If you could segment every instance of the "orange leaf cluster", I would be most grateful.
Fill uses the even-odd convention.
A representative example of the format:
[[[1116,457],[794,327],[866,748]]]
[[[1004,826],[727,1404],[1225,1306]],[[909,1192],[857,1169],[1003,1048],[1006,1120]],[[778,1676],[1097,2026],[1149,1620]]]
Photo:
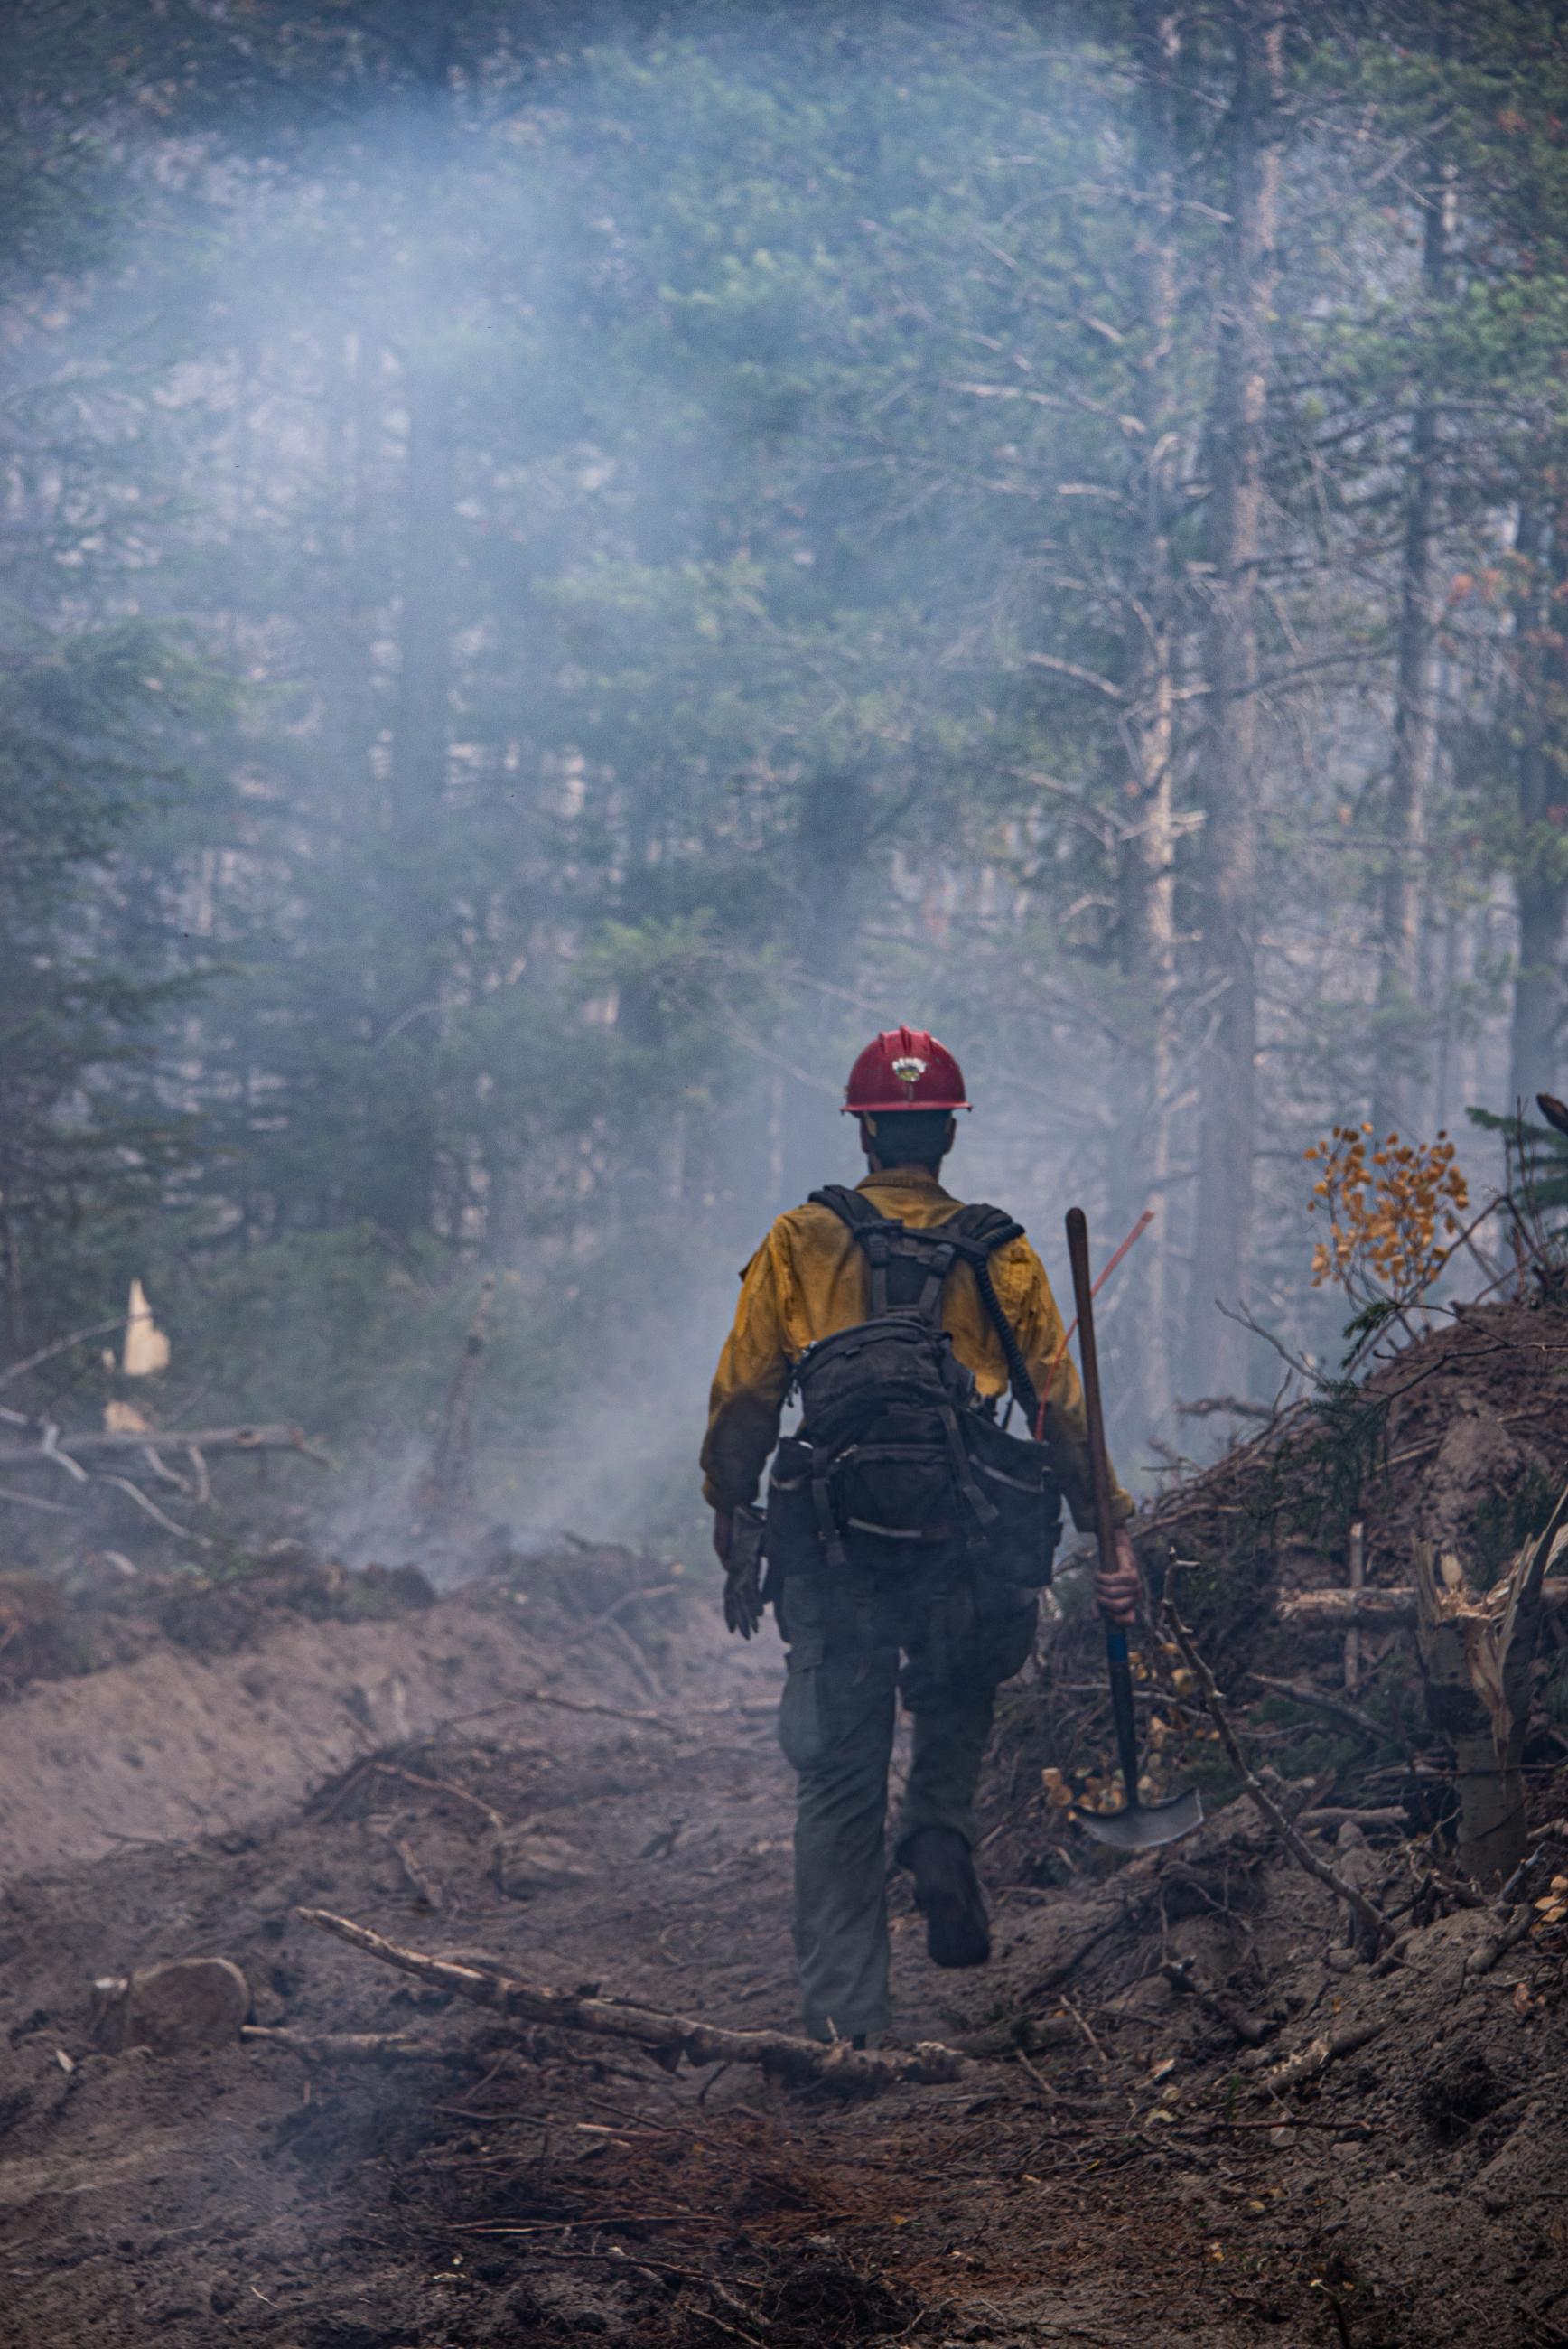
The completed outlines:
[[[1374,1146],[1370,1124],[1336,1126],[1329,1139],[1306,1150],[1305,1159],[1322,1167],[1307,1211],[1329,1216],[1329,1237],[1315,1245],[1312,1277],[1315,1287],[1333,1280],[1353,1297],[1368,1289],[1407,1300],[1422,1291],[1441,1270],[1469,1201],[1468,1185],[1446,1131],[1431,1143],[1401,1143],[1397,1133]]]

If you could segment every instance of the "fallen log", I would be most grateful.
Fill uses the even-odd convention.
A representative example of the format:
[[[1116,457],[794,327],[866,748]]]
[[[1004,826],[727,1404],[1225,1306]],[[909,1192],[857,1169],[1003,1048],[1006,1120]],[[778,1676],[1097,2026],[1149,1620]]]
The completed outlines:
[[[116,1432],[53,1433],[51,1441],[0,1445],[0,1468],[66,1463],[105,1455],[168,1452],[181,1454],[292,1451],[324,1465],[325,1456],[311,1447],[300,1427],[284,1423],[191,1431],[150,1429]]]
[[[1305,1630],[1342,1631],[1351,1628],[1393,1629],[1414,1625],[1418,1616],[1418,1594],[1413,1585],[1355,1589],[1349,1588],[1282,1593],[1277,1603],[1280,1619]],[[1540,1591],[1541,1601],[1548,1609],[1568,1609],[1568,1576],[1546,1581]]]
[[[869,2090],[886,2085],[953,2080],[965,2069],[965,2058],[940,2043],[923,2043],[911,2051],[872,2052],[853,2049],[842,2041],[827,2045],[779,2032],[733,2030],[665,2012],[588,1994],[564,1992],[412,1951],[335,1913],[304,1907],[295,1911],[304,1922],[417,1978],[499,2013],[558,2028],[635,2042],[674,2070],[683,2057],[690,2064],[745,2063],[790,2085],[827,2085],[843,2090]]]

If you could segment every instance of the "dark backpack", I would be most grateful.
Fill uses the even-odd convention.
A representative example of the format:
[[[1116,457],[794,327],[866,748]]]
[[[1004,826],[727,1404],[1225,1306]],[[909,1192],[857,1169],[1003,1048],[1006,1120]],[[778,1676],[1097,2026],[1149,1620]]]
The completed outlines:
[[[767,1539],[769,1560],[779,1572],[851,1565],[885,1576],[963,1558],[1008,1581],[1034,1587],[1047,1581],[1060,1524],[1060,1494],[1042,1445],[1000,1428],[941,1324],[944,1285],[959,1261],[969,1264],[1006,1357],[1013,1392],[1031,1429],[1038,1404],[1018,1343],[995,1295],[988,1259],[1023,1229],[994,1206],[962,1207],[944,1225],[920,1230],[882,1216],[861,1192],[831,1185],[810,1195],[845,1222],[868,1259],[871,1318],[810,1346],[795,1370],[803,1418],[799,1432],[780,1443],[769,1484]]]

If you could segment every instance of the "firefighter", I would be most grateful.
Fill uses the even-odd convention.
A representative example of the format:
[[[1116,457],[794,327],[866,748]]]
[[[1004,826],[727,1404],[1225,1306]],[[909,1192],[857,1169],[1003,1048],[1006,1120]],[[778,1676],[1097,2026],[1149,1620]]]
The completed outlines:
[[[933,1961],[947,1968],[983,1964],[990,1954],[989,1921],[973,1857],[973,1801],[999,1686],[1026,1661],[1063,1499],[1080,1530],[1092,1527],[1093,1509],[1082,1393],[1045,1270],[1019,1227],[994,1207],[962,1207],[938,1179],[967,1100],[957,1061],[928,1032],[904,1028],[880,1034],[854,1061],[842,1106],[857,1118],[869,1172],[853,1191],[827,1188],[778,1219],[744,1272],[737,1315],[715,1376],[702,1462],[730,1628],[749,1638],[770,1598],[789,1651],[779,1739],[798,1778],[793,1925],[807,2031],[872,2044],[889,2026],[885,1837],[888,1771],[899,1695],[913,1719],[913,1762],[893,1841],[895,1864],[911,1871]],[[1119,1530],[1115,1571],[1096,1575],[1097,1603],[1115,1621],[1132,1620],[1140,1587],[1130,1539]],[[779,1443],[782,1411],[792,1387],[801,1401],[801,1427]],[[1024,1412],[1014,1434],[996,1417],[1008,1390]],[[753,1508],[769,1456],[774,1455],[765,1522]],[[1116,1485],[1112,1506],[1119,1529],[1134,1512],[1130,1497]]]

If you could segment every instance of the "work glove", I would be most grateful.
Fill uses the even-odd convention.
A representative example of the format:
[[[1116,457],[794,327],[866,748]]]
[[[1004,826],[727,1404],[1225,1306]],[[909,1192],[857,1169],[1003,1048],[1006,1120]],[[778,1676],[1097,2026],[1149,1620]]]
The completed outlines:
[[[716,1518],[715,1541],[725,1564],[724,1614],[727,1629],[748,1640],[761,1626],[764,1609],[761,1593],[761,1538],[764,1521],[756,1510],[742,1506],[727,1521]],[[720,1546],[721,1530],[725,1537]]]

